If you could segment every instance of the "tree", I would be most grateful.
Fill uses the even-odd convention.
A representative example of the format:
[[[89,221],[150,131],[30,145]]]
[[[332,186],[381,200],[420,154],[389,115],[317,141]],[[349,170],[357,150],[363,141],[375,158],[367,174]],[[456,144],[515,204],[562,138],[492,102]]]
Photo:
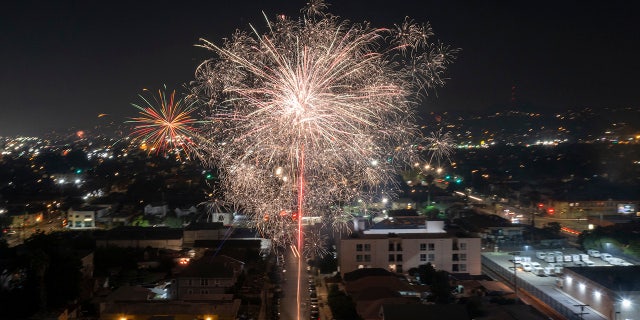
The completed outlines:
[[[329,288],[328,299],[328,303],[331,309],[334,319],[339,320],[356,320],[361,318],[357,313],[353,300],[342,291],[338,287],[337,285],[333,284]]]
[[[431,263],[427,263],[427,264],[419,266],[417,271],[421,283],[426,284],[430,286],[432,295],[430,296],[429,300],[437,303],[448,303],[452,300],[451,287],[449,281],[449,274],[445,271],[435,269]]]
[[[552,233],[556,235],[560,234],[561,229],[562,227],[560,223],[556,222],[548,222],[544,227],[543,229],[547,230]]]

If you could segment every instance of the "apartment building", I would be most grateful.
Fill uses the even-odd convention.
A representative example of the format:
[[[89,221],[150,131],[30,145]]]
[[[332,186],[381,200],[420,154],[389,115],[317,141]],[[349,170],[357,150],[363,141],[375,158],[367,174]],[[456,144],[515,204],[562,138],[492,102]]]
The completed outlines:
[[[381,268],[398,273],[406,273],[410,269],[430,262],[436,269],[454,273],[464,273],[474,275],[481,275],[481,238],[468,236],[458,230],[445,230],[443,221],[428,221],[423,217],[394,217],[373,226],[369,229],[354,233],[340,240],[339,257],[340,270],[343,274],[361,268]]]

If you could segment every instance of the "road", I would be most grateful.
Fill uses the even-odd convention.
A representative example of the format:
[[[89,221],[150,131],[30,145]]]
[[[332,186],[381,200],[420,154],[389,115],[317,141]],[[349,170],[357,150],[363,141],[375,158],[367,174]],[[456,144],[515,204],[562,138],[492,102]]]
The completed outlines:
[[[54,219],[39,223],[33,226],[20,228],[13,228],[14,234],[5,235],[5,238],[9,247],[13,247],[21,244],[27,239],[32,236],[35,232],[40,231],[47,233],[58,231],[62,229],[61,220],[57,219]]]
[[[297,251],[290,247],[284,254],[285,263],[283,270],[283,283],[281,284],[283,295],[281,299],[280,314],[282,320],[288,320],[309,319],[309,312],[308,305],[309,300],[308,281],[308,277],[306,268],[306,264],[303,260],[300,270],[299,267],[299,261]],[[300,289],[300,295],[298,298],[298,285]]]

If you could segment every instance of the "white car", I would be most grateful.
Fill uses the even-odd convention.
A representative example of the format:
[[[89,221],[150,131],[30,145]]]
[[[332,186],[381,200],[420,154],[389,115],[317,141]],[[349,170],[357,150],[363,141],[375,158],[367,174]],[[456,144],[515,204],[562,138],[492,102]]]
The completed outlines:
[[[531,267],[534,268],[539,268],[541,267],[540,263],[536,262],[531,262]]]
[[[610,259],[614,257],[610,254],[606,253],[601,253],[600,255],[600,259],[602,259],[604,261],[609,262]]]
[[[532,271],[532,267],[531,263],[525,262],[523,262],[522,265],[523,270],[528,272]]]
[[[600,257],[601,255],[599,251],[597,250],[587,250],[587,254],[592,257]]]
[[[536,275],[539,276],[544,276],[545,274],[544,268],[540,267],[534,267],[531,272]]]

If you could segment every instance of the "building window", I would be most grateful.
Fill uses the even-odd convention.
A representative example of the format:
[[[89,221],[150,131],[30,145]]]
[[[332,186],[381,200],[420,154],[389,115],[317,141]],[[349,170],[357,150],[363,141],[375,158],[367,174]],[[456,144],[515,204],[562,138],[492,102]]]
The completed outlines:
[[[457,264],[453,264],[452,267],[452,272],[459,272],[459,265]]]
[[[363,260],[363,256],[361,255],[356,255],[356,262],[362,262]]]
[[[435,260],[435,254],[428,254],[427,257],[427,261],[430,262],[434,262]]]
[[[420,261],[422,262],[426,262],[427,260],[427,255],[425,254],[420,254]]]
[[[459,243],[459,246],[460,250],[465,250],[467,249],[467,245],[466,242],[463,242]]]
[[[188,286],[192,286],[192,279],[189,279],[187,282]]]
[[[395,256],[396,255],[391,254],[389,254],[388,257],[388,261],[391,262],[396,261],[394,260]]]
[[[452,261],[459,261],[459,257],[458,254],[452,254]]]
[[[433,243],[428,243],[428,251],[434,251],[435,249],[435,244]]]
[[[214,284],[215,286],[219,286],[220,284],[220,280],[216,279],[215,281],[214,279]]]
[[[396,268],[396,272],[398,273],[402,273],[403,271],[403,266],[401,265],[397,265]]]
[[[465,272],[467,271],[466,264],[459,264],[459,271],[461,272]]]
[[[396,261],[397,261],[401,262],[403,259],[403,255],[401,254],[397,254],[396,257]]]
[[[403,249],[402,250],[402,245],[401,243],[397,243],[396,246],[396,251],[402,251]]]
[[[193,289],[188,289],[187,292],[187,294],[193,294]]]
[[[467,259],[467,258],[466,254],[459,254],[459,257],[460,261],[466,261]]]
[[[394,243],[389,243],[388,246],[388,251],[394,251],[395,248]]]
[[[371,251],[371,245],[369,244],[364,244],[364,251]]]
[[[202,291],[201,289],[201,294],[208,294],[209,293],[208,290],[204,289]]]
[[[208,279],[202,278],[200,284],[201,282],[201,286],[206,286],[210,285],[208,283]]]
[[[356,251],[363,251],[363,245],[361,244],[356,244]]]
[[[420,251],[425,251],[427,250],[427,246],[426,243],[420,243]]]
[[[364,257],[364,261],[366,262],[370,262],[371,260],[371,255],[365,254]]]

